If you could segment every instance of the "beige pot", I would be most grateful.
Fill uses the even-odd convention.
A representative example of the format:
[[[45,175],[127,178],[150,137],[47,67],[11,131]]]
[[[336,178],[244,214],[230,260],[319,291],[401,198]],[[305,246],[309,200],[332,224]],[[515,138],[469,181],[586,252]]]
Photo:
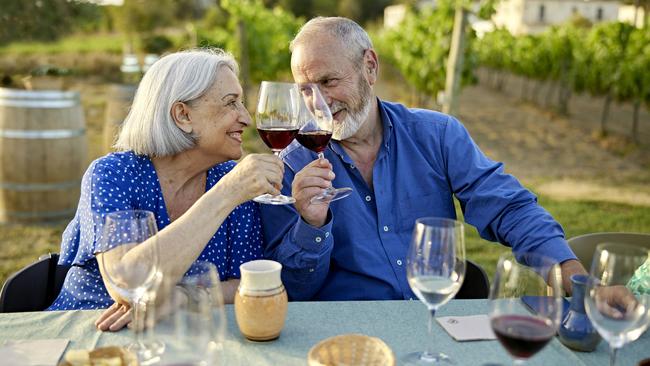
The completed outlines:
[[[281,269],[282,267],[280,263],[268,260],[258,260],[245,263],[240,266],[241,280],[234,300],[236,320],[241,333],[248,339],[256,341],[268,341],[278,338],[285,322],[288,300],[287,294],[280,278]]]

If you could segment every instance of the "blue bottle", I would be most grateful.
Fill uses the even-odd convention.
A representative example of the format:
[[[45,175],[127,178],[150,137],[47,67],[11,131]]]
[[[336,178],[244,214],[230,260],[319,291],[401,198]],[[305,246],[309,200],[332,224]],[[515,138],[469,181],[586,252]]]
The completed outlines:
[[[570,309],[560,325],[558,332],[560,341],[568,347],[574,350],[586,352],[593,351],[601,341],[601,337],[592,324],[586,313],[584,305],[584,301],[586,286],[589,276],[577,274],[571,277],[573,290],[573,294],[570,305]]]

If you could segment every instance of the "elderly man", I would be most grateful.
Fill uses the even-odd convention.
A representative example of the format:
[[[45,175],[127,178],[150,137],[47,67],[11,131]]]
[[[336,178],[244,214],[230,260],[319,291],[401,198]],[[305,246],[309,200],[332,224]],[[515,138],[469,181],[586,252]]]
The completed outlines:
[[[462,124],[453,117],[433,111],[407,108],[402,105],[379,100],[373,93],[378,71],[378,57],[366,32],[350,19],[317,17],[305,24],[291,43],[291,70],[297,84],[313,83],[318,84],[332,111],[334,119],[333,140],[325,153],[326,159],[314,160],[314,154],[294,141],[281,155],[286,165],[283,186],[296,200],[295,207],[262,205],[262,221],[266,244],[265,256],[283,263],[282,278],[292,300],[358,300],[415,298],[407,282],[405,260],[415,219],[424,216],[456,218],[453,196],[460,201],[466,222],[476,227],[483,238],[510,246],[519,259],[524,253],[533,252],[551,257],[561,263],[564,287],[570,289],[569,275],[586,272],[567,245],[562,228],[536,201],[536,197],[511,176],[504,173],[502,164],[488,159],[475,144]],[[355,190],[349,197],[327,204],[311,204],[309,199],[334,183],[336,187],[350,186]]]

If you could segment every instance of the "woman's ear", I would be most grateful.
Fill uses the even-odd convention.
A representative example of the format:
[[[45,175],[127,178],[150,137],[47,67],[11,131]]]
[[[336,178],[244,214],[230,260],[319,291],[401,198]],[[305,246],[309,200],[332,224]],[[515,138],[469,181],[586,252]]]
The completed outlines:
[[[177,127],[186,133],[192,133],[193,129],[190,116],[190,112],[189,108],[186,103],[180,102],[175,102],[172,106],[171,113],[175,123]]]

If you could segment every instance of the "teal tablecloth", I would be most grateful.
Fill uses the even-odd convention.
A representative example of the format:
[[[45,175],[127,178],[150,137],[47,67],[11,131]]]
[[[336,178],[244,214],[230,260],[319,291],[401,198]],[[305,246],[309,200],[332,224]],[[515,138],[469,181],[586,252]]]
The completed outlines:
[[[427,313],[423,304],[418,301],[370,301],[366,302],[290,302],[285,326],[278,340],[262,343],[247,341],[238,331],[232,306],[227,306],[228,323],[228,334],[225,346],[225,365],[306,365],[307,351],[319,341],[330,336],[346,333],[361,333],[382,338],[392,349],[398,358],[408,353],[424,349],[431,340],[427,335]],[[131,333],[127,330],[114,333],[103,333],[95,330],[93,323],[100,311],[68,311],[64,312],[51,312],[0,314],[0,341],[11,339],[67,338],[71,340],[68,349],[85,348],[128,343],[131,339]],[[458,365],[478,365],[499,363],[509,365],[512,361],[497,341],[456,342],[437,324],[433,340],[438,350],[443,351],[456,360]],[[565,347],[556,339],[530,360],[529,365],[609,365],[607,344],[602,342],[595,352],[587,353],[574,352]],[[646,332],[640,339],[619,351],[619,365],[635,365],[642,359],[650,357],[650,332]],[[440,309],[438,316],[487,314],[487,300],[454,300]]]

